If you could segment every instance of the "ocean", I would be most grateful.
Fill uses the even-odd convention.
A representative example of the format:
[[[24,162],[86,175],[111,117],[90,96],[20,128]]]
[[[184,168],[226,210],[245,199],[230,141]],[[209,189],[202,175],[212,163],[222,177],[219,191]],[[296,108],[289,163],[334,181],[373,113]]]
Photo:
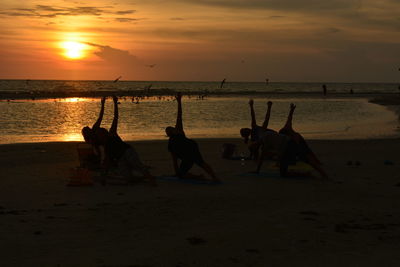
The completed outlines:
[[[255,108],[258,124],[262,124],[265,114],[267,101],[273,101],[272,113],[269,127],[278,131],[285,123],[291,102],[297,105],[292,126],[307,139],[358,139],[396,137],[399,135],[399,117],[388,107],[367,102],[370,97],[379,94],[398,95],[398,84],[336,83],[327,83],[327,96],[322,95],[322,83],[268,83],[232,82],[226,81],[222,88],[220,82],[166,82],[144,81],[59,81],[25,80],[0,80],[0,144],[60,141],[82,141],[81,130],[83,126],[92,126],[97,118],[100,106],[100,96],[114,94],[120,96],[120,105],[119,133],[124,140],[143,140],[166,139],[164,129],[168,126],[174,126],[176,119],[176,103],[171,95],[180,90],[184,95],[183,102],[183,115],[185,131],[190,138],[240,138],[239,129],[243,127],[250,127],[250,114],[248,104],[250,98],[255,99]],[[113,116],[112,99],[107,99],[102,127],[110,128]]]

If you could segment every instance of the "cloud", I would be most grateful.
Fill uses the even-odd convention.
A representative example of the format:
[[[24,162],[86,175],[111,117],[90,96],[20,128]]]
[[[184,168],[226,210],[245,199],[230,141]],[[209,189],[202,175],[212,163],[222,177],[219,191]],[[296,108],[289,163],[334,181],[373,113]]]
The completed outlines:
[[[99,17],[103,15],[119,15],[117,16],[132,14],[136,12],[136,10],[120,10],[114,11],[112,6],[99,7],[89,6],[83,6],[69,7],[67,8],[54,6],[44,5],[37,5],[33,8],[17,8],[5,10],[0,10],[0,15],[14,17],[26,17],[49,18],[53,18],[63,16],[92,16]]]
[[[98,49],[93,53],[103,60],[109,63],[118,65],[129,66],[136,65],[140,62],[139,61],[136,56],[132,55],[129,51],[118,49],[107,45],[103,45],[92,43],[86,43],[86,44],[96,48]]]
[[[179,17],[173,17],[169,19],[171,20],[178,21],[182,21],[186,19]]]
[[[320,11],[326,10],[330,11],[334,10],[352,8],[360,6],[360,0],[331,0],[327,1],[315,0],[251,0],[184,0],[186,1],[179,0],[175,1],[189,3],[190,2],[194,4],[209,6],[213,6],[225,8],[256,9],[291,10],[297,11],[297,10]]]
[[[114,13],[117,15],[121,15],[132,14],[136,12],[136,10],[128,10],[124,11],[118,11]]]
[[[115,18],[115,21],[122,22],[122,23],[129,22],[127,23],[131,22],[135,22],[139,20],[140,19],[130,18]]]

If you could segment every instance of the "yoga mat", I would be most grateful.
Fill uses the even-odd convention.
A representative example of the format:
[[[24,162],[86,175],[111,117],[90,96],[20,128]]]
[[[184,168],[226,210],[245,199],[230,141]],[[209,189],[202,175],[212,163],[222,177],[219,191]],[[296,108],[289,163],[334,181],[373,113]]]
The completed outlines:
[[[223,183],[221,182],[217,182],[206,180],[188,179],[182,179],[175,176],[158,176],[157,179],[167,181],[172,181],[189,184],[208,185],[219,185]]]

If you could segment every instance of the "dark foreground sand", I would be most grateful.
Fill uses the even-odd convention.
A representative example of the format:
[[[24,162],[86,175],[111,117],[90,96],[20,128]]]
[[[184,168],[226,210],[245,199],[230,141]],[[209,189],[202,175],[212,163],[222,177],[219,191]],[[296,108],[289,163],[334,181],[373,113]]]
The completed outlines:
[[[311,146],[320,157],[333,181],[325,182],[317,179],[299,180],[237,176],[254,168],[254,164],[248,161],[244,167],[239,162],[220,159],[221,144],[225,142],[240,142],[236,140],[199,140],[200,146],[207,161],[214,167],[224,184],[215,186],[186,184],[170,181],[160,181],[159,186],[154,188],[145,185],[119,186],[66,187],[69,168],[77,166],[76,143],[51,143],[4,145],[0,146],[1,177],[0,182],[0,266],[227,266],[400,266],[400,155],[400,139],[389,140],[327,141],[311,141]],[[153,173],[158,175],[172,172],[171,162],[166,149],[166,141],[133,143],[146,163],[155,167]],[[362,162],[360,166],[346,165],[349,160]]]

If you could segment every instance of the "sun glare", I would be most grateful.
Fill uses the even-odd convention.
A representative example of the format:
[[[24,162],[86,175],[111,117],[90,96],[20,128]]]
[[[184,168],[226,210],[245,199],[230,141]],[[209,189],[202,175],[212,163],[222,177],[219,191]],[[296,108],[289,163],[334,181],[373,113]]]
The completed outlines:
[[[71,59],[81,59],[85,57],[86,55],[86,50],[88,49],[88,45],[87,45],[83,43],[72,41],[69,41],[61,43],[61,47],[64,49],[64,53],[63,54],[66,58]]]

